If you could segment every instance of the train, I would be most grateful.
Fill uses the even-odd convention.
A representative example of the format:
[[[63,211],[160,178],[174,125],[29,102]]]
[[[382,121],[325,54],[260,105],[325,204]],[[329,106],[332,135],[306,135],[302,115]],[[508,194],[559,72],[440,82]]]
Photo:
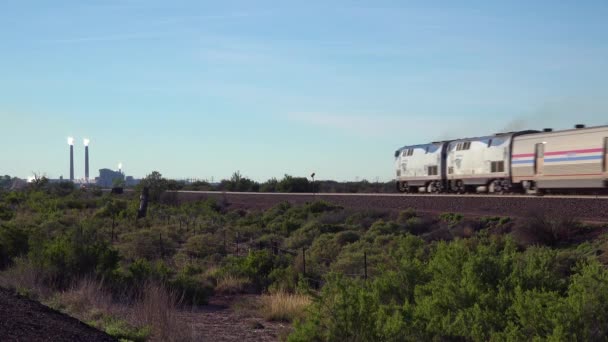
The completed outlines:
[[[608,126],[587,127],[579,124],[573,128],[559,131],[548,128],[541,130],[526,130],[502,133],[477,137],[433,142],[425,144],[407,145],[396,150],[394,154],[395,179],[397,190],[404,193],[524,193],[541,195],[548,192],[598,190],[606,190],[608,186]]]

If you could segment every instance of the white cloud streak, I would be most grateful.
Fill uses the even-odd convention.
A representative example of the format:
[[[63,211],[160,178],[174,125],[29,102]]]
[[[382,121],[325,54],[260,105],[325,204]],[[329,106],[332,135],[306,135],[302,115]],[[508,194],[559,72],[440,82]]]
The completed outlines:
[[[69,38],[56,39],[44,40],[43,43],[56,44],[71,44],[86,43],[103,42],[126,41],[138,40],[147,39],[156,39],[161,37],[161,34],[155,33],[137,33],[133,34],[120,34],[112,35],[92,36],[88,36]]]
[[[432,129],[437,126],[437,120],[447,121],[444,119],[434,118],[418,119],[425,116],[415,115],[411,115],[396,117],[397,116],[375,115],[366,116],[356,115],[346,115],[312,112],[314,113],[299,112],[287,114],[286,118],[290,121],[343,132],[362,137],[376,137],[391,134],[396,134],[406,132],[415,132],[418,134],[423,131]]]

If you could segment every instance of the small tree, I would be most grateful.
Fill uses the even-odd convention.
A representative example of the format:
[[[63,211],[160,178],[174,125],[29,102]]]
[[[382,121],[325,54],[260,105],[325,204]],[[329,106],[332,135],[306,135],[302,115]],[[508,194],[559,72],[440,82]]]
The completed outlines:
[[[153,171],[152,173],[148,175],[140,182],[138,186],[138,190],[141,191],[145,187],[149,187],[150,200],[154,202],[158,202],[163,194],[168,189],[169,181],[161,176],[163,175],[157,171]]]

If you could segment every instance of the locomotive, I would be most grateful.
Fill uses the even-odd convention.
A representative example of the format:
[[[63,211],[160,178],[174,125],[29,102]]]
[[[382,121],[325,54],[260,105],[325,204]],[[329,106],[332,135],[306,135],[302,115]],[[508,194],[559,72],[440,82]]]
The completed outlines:
[[[555,131],[546,128],[542,131],[530,130],[495,134],[491,135],[405,146],[395,151],[395,161],[396,185],[399,192],[440,193],[450,192],[457,193],[518,193],[541,194],[546,191],[607,189],[608,183],[608,126],[587,127],[577,124],[574,129]]]

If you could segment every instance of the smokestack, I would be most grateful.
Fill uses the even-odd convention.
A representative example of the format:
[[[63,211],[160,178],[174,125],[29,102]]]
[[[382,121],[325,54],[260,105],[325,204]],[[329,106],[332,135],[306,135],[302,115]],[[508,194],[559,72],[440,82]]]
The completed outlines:
[[[88,183],[89,177],[89,147],[87,146],[85,146],[85,179]]]
[[[73,148],[73,144],[74,140],[72,137],[68,137],[68,143],[70,146],[70,181],[73,181],[74,179],[74,163]]]
[[[88,147],[90,140],[88,139],[84,139],[85,151],[85,180],[88,184],[89,180],[89,145]]]

